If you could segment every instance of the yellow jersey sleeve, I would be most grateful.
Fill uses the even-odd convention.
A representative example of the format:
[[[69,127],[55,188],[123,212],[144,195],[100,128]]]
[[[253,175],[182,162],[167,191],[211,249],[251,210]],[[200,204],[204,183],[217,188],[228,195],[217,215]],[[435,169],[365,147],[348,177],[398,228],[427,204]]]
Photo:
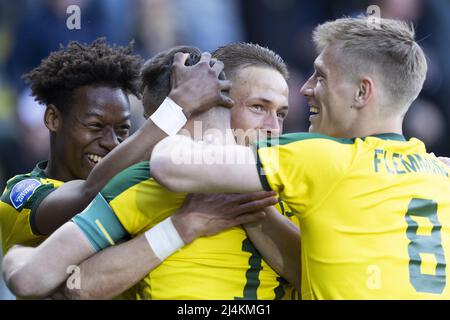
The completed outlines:
[[[130,167],[117,174],[103,189],[83,212],[75,216],[72,220],[84,233],[96,251],[103,249],[118,242],[141,233],[152,227],[175,212],[184,199],[184,195],[171,192],[165,189],[152,179],[148,162],[141,162]]]
[[[146,161],[134,165],[123,171],[113,178],[101,192],[102,196],[106,199],[113,211],[124,227],[131,236],[141,233],[152,227],[172,214],[180,207],[186,195],[169,191],[159,184],[151,177],[149,163]]]
[[[30,246],[34,246],[40,243],[44,238],[37,230],[34,223],[34,213],[37,208],[44,198],[63,183],[60,181],[49,179],[41,174],[36,174],[36,168],[32,173],[17,176],[9,180],[3,194],[0,199],[0,225],[2,248],[4,253],[13,245],[18,244]]]
[[[328,193],[350,169],[354,155],[353,139],[337,139],[322,135],[306,133],[285,134],[277,138],[256,142],[258,171],[264,189],[278,192],[283,200],[290,204],[294,211],[302,213],[313,208],[326,198]]]
[[[148,162],[141,162],[124,170],[114,177],[104,188],[101,192],[82,213],[73,218],[74,223],[78,225],[90,242],[94,249],[98,251],[130,237],[134,237],[149,229],[175,212],[182,204],[185,194],[176,194],[165,189],[152,179]],[[115,299],[149,299],[153,296],[150,291],[149,279],[147,277]]]

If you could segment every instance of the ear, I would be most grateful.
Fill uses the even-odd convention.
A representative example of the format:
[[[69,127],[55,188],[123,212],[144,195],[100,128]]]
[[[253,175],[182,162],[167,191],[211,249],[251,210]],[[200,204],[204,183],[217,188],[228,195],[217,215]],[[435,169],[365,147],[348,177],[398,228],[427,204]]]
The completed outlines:
[[[53,104],[48,104],[44,116],[44,121],[46,126],[49,130],[50,132],[54,133],[60,131],[60,130],[62,126],[62,115],[59,109],[54,106]]]
[[[357,92],[355,94],[354,102],[353,106],[357,109],[360,109],[366,106],[369,102],[372,97],[374,90],[374,83],[372,79],[368,77],[363,77],[360,81]]]

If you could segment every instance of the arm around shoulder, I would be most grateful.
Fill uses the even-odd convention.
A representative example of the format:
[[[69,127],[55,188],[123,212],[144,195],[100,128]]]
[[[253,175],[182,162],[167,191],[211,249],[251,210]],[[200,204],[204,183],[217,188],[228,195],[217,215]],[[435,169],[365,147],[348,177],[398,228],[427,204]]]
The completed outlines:
[[[251,192],[263,190],[259,177],[254,153],[250,148],[236,145],[221,145],[196,142],[185,136],[178,135],[163,139],[154,149],[150,161],[151,175],[162,185],[172,191],[181,192],[213,193],[218,192]]]

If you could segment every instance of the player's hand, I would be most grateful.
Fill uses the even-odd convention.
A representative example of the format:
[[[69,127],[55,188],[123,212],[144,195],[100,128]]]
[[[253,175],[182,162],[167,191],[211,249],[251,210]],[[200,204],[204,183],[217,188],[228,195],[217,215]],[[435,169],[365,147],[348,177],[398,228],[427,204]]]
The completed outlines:
[[[210,236],[235,226],[255,222],[265,217],[265,213],[261,210],[266,207],[276,204],[278,200],[275,192],[261,192],[242,194],[200,194],[188,195],[183,205],[172,217],[172,222],[185,243],[190,243],[195,239],[202,236]]]
[[[182,107],[187,117],[194,113],[205,111],[214,106],[232,107],[234,102],[225,92],[229,91],[231,87],[231,82],[227,80],[220,80],[219,75],[222,71],[224,66],[222,62],[211,58],[210,54],[206,52],[202,54],[200,61],[196,64],[192,66],[186,66],[185,63],[189,55],[180,52],[175,54],[172,69],[171,81],[172,87],[169,97]]]

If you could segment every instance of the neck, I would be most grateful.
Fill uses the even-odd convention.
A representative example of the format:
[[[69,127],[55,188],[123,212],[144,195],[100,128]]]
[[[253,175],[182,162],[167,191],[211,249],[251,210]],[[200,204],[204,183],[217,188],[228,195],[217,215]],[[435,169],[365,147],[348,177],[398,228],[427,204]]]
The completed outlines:
[[[357,118],[356,117],[351,125],[351,129],[347,131],[347,135],[346,138],[364,137],[379,134],[388,133],[403,134],[403,129],[402,131],[404,115],[400,114],[388,115],[381,113],[383,111],[379,109],[378,114],[370,111],[368,108],[366,111]]]
[[[45,175],[50,178],[56,180],[62,181],[65,182],[73,180],[78,178],[72,176],[67,168],[63,164],[59,163],[58,159],[62,159],[63,158],[59,157],[54,153],[50,152],[49,159],[46,167],[44,171]]]
[[[387,120],[383,123],[378,124],[373,124],[366,126],[363,128],[359,128],[353,132],[352,137],[350,138],[357,137],[364,137],[378,134],[389,133],[393,133],[402,135],[403,134],[402,127],[402,123],[398,121],[395,121],[391,119],[392,120]]]
[[[230,144],[235,142],[234,137],[230,129],[231,119],[231,113],[229,109],[222,107],[214,107],[203,113],[196,115],[191,118],[186,126],[186,134],[190,135],[195,141],[207,140],[211,142],[212,141],[219,144]]]

